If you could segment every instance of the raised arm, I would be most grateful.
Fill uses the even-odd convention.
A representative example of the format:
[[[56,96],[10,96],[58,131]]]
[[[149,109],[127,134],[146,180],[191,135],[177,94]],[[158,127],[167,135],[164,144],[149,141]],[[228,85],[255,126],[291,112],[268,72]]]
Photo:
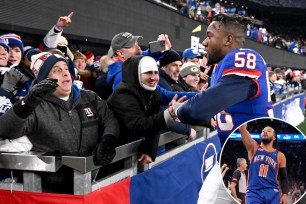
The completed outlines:
[[[253,139],[252,139],[250,134],[248,130],[247,129],[247,123],[244,123],[246,124],[242,124],[239,128],[239,132],[240,131],[242,137],[242,141],[246,148],[248,152],[248,156],[250,160],[254,154],[256,150],[255,149],[258,145],[256,141]]]
[[[170,40],[167,34],[160,34],[158,37],[157,41],[165,41],[165,50],[163,51],[167,51],[171,49],[172,47]]]
[[[170,50],[172,46],[169,38],[167,34],[160,34],[157,39],[157,41],[165,41],[165,50],[164,50],[160,52],[152,53],[151,54],[150,49],[149,49],[142,51],[142,53],[141,54],[145,56],[150,56],[152,57],[157,61],[163,56],[165,52]]]
[[[71,17],[73,16],[74,12],[72,12],[67,16],[61,16],[57,21],[57,22],[46,35],[43,40],[39,46],[40,51],[41,50],[44,50],[48,48],[56,48],[60,37],[62,35],[63,29],[64,27],[68,27],[71,23]]]
[[[60,31],[61,30],[65,27],[68,27],[71,23],[71,19],[74,13],[75,12],[71,12],[68,16],[63,16],[59,17],[58,22],[57,20],[56,29],[57,27]]]

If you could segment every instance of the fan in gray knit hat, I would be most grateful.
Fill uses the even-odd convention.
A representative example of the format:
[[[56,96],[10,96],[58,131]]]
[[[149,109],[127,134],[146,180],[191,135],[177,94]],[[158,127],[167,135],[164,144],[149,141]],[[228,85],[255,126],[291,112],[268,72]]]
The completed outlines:
[[[180,75],[183,78],[187,76],[187,75],[191,75],[198,74],[200,75],[200,69],[195,63],[189,62],[187,62],[183,64],[181,68]]]

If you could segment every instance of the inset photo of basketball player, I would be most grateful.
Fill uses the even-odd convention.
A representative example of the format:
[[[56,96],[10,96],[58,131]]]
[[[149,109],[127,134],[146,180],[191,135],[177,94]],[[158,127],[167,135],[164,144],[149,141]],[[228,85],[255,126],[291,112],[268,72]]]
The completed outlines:
[[[286,204],[303,203],[302,200],[306,199],[305,193],[306,177],[306,139],[300,130],[286,122],[278,119],[264,118],[259,118],[243,124],[231,134],[223,147],[221,154],[221,166],[226,164],[229,168],[223,178],[224,185],[228,192],[238,203],[245,204]]]

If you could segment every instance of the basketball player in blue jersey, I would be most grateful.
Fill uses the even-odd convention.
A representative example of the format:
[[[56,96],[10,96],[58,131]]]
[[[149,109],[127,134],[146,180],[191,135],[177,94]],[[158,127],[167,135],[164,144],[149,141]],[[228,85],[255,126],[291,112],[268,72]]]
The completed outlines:
[[[192,124],[210,120],[209,118],[216,116],[218,135],[222,145],[233,130],[246,121],[260,117],[264,117],[273,116],[272,104],[270,103],[269,82],[267,75],[267,67],[265,62],[261,55],[254,50],[242,48],[245,42],[246,30],[246,24],[250,23],[248,20],[240,16],[230,16],[222,14],[213,17],[213,22],[207,27],[207,36],[203,43],[207,52],[207,65],[219,64],[213,71],[211,79],[211,87],[190,99],[185,103],[172,102],[169,106],[173,106],[172,116],[177,116],[180,121]]]
[[[261,141],[260,146],[256,141],[251,138],[250,134],[247,129],[247,124],[243,124],[239,129],[242,137],[242,141],[246,148],[248,153],[249,161],[250,159],[248,185],[246,195],[246,204],[287,204],[288,200],[287,196],[289,187],[288,186],[288,180],[286,170],[286,159],[283,153],[275,149],[277,145],[277,135],[275,130],[271,127],[267,126],[262,130],[261,135]],[[277,179],[279,175],[280,187],[283,196],[280,195]]]

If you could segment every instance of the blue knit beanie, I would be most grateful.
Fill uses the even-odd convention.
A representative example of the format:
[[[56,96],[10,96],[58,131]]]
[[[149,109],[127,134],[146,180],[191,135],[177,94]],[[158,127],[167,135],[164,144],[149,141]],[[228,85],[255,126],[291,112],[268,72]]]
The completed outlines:
[[[1,36],[0,37],[1,38],[6,39],[9,46],[14,46],[12,45],[19,47],[22,53],[22,57],[23,56],[24,50],[24,46],[20,36],[13,33],[7,33],[9,34],[5,34]]]
[[[47,78],[48,75],[54,65],[55,64],[60,61],[63,61],[67,63],[66,59],[63,57],[57,54],[52,54],[47,52],[43,52],[32,56],[31,59],[31,68],[36,77],[36,79],[37,83],[38,83]]]
[[[0,37],[0,46],[4,46],[2,47],[6,48],[7,52],[9,53],[10,50],[8,44],[6,40]]]

